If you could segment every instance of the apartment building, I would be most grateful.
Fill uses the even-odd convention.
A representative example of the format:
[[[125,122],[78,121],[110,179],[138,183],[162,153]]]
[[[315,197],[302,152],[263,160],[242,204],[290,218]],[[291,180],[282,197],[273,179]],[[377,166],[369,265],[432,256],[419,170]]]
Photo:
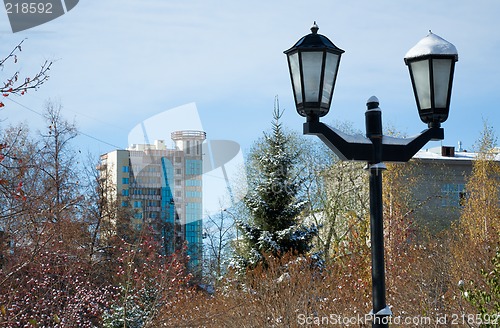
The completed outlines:
[[[117,150],[101,155],[101,174],[112,188],[107,197],[118,199],[122,207],[130,208],[133,212],[131,220],[132,227],[139,230],[146,224],[154,228],[163,237],[165,253],[170,253],[187,243],[187,252],[190,257],[189,265],[192,271],[196,271],[200,269],[202,258],[202,197],[203,193],[202,184],[202,173],[203,163],[202,144],[206,137],[206,133],[202,131],[176,131],[171,134],[171,138],[175,146],[171,149],[167,147],[164,140],[157,140],[152,144],[133,144],[125,150]]]
[[[441,230],[449,226],[452,221],[459,219],[462,207],[467,196],[466,185],[468,177],[471,175],[473,164],[478,154],[464,150],[460,144],[458,148],[447,146],[443,146],[420,151],[412,158],[411,163],[415,164],[415,169],[412,173],[416,178],[416,182],[413,188],[413,193],[416,205],[414,212],[417,218],[436,230]],[[500,162],[500,152],[495,153],[494,161]]]

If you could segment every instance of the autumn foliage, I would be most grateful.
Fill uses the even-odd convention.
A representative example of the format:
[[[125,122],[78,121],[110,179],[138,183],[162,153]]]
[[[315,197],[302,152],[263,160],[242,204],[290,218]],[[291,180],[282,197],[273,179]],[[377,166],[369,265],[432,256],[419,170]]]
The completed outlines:
[[[57,242],[46,247],[37,254],[20,249],[16,250],[16,256],[9,256],[7,263],[0,272],[1,285],[0,304],[1,315],[0,320],[1,327],[51,327],[55,326],[64,327],[94,327],[99,323],[103,312],[110,304],[114,291],[110,286],[99,286],[92,275],[93,271],[90,263],[86,263],[74,254],[69,254],[61,250]]]

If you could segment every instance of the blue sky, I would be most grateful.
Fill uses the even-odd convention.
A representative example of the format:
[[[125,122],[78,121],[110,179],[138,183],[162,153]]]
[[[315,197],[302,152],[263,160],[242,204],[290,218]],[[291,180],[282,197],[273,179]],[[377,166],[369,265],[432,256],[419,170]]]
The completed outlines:
[[[26,31],[12,34],[5,10],[0,10],[0,54],[5,54],[26,37],[18,66],[22,75],[31,74],[45,59],[54,60],[50,80],[37,91],[12,99],[24,106],[8,101],[0,112],[1,126],[26,121],[36,130],[43,127],[42,118],[25,107],[40,113],[47,98],[62,103],[64,117],[76,122],[81,132],[106,142],[99,142],[84,135],[77,137],[75,148],[97,154],[112,150],[114,145],[123,148],[127,147],[129,133],[137,124],[169,109],[194,102],[207,137],[213,140],[226,139],[238,142],[244,151],[270,127],[274,97],[278,94],[286,126],[301,131],[303,120],[295,111],[284,51],[309,31],[313,21],[317,21],[320,33],[326,35],[339,47],[345,50],[341,63],[331,111],[323,120],[327,123],[350,121],[357,129],[364,129],[365,102],[372,95],[379,97],[385,127],[392,127],[410,136],[426,128],[418,117],[407,69],[403,60],[405,53],[431,30],[457,47],[459,55],[455,76],[450,117],[444,125],[446,138],[443,144],[455,146],[460,139],[468,150],[478,137],[485,119],[499,131],[500,75],[500,27],[498,21],[500,2],[494,0],[350,1],[247,1],[83,0],[73,10],[58,19]],[[0,75],[6,77],[8,67]],[[432,142],[428,147],[440,145]]]

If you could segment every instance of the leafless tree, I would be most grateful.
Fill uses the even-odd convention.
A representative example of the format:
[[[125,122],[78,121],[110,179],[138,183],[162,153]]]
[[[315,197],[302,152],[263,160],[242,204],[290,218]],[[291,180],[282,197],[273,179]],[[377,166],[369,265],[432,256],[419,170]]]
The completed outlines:
[[[230,259],[231,251],[233,244],[239,242],[235,238],[235,228],[234,218],[231,213],[226,210],[222,209],[219,214],[208,216],[204,223],[203,235],[205,250],[205,258],[204,262],[206,274],[210,284],[216,284],[218,280],[225,274],[228,263],[226,262]]]

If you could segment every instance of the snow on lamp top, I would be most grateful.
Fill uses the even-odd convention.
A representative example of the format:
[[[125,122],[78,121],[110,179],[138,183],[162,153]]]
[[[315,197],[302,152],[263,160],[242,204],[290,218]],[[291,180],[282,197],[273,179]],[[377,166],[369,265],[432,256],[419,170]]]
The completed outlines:
[[[454,45],[435,34],[430,31],[429,30],[429,34],[421,40],[412,48],[408,51],[404,58],[406,59],[415,58],[428,55],[454,55],[456,59],[454,60],[458,60],[458,53],[456,48]]]

